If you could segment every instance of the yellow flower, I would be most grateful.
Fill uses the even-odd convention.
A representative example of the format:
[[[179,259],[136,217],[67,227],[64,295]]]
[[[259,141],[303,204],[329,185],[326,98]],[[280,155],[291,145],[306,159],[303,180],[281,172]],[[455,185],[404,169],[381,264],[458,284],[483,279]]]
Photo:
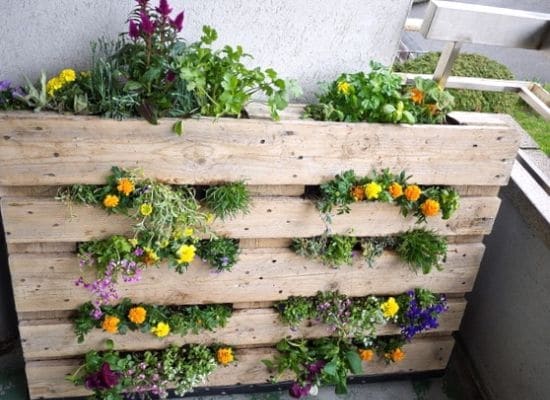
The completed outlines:
[[[387,353],[383,356],[388,359],[389,359],[394,362],[398,362],[402,361],[405,357],[405,352],[400,348],[398,348],[393,350],[389,353]]]
[[[193,228],[185,228],[183,232],[183,236],[185,237],[189,237],[193,235],[194,231]]]
[[[120,322],[119,318],[115,316],[111,316],[107,315],[104,319],[101,326],[106,332],[111,333],[117,333],[118,331],[118,326]]]
[[[134,191],[135,187],[133,182],[127,178],[119,178],[117,188],[118,192],[122,193],[126,196],[128,196]]]
[[[112,208],[116,207],[119,203],[119,197],[115,195],[106,195],[103,201],[103,205],[107,208]]]
[[[138,307],[134,307],[129,310],[128,317],[130,321],[136,324],[140,324],[144,322],[146,318],[147,312],[143,307],[139,306]]]
[[[411,91],[411,99],[414,103],[418,104],[422,103],[422,102],[424,98],[424,92],[421,90],[417,88],[413,88]]]
[[[134,247],[136,247],[138,243],[138,240],[134,238],[130,239],[127,241]]]
[[[365,194],[363,187],[359,186],[354,186],[351,190],[351,192],[352,196],[355,201],[360,201],[364,200]]]
[[[49,96],[53,96],[55,92],[63,87],[64,81],[58,77],[55,77],[50,79],[47,83],[46,87],[47,93]]]
[[[440,210],[440,205],[438,201],[431,199],[427,199],[425,202],[420,205],[420,209],[423,215],[428,216],[434,216],[438,214]]]
[[[195,256],[196,248],[194,245],[183,245],[178,249],[177,253],[178,257],[178,263],[189,263],[193,260]]]
[[[60,72],[58,77],[65,83],[67,82],[71,82],[75,81],[76,77],[76,74],[74,70],[70,69],[65,69]]]
[[[144,247],[144,256],[143,260],[146,265],[150,265],[155,263],[159,261],[159,257],[154,250],[148,247]]]
[[[223,365],[226,365],[234,361],[234,356],[233,352],[231,348],[220,348],[217,350],[216,357],[218,362]]]
[[[422,192],[420,188],[416,185],[411,185],[406,187],[404,193],[407,200],[412,201],[417,201],[419,198]]]
[[[393,199],[395,199],[403,195],[403,191],[402,187],[399,183],[395,182],[394,182],[392,183],[391,183],[388,189],[389,192]]]
[[[344,95],[348,95],[350,92],[352,87],[349,83],[345,81],[342,81],[337,84],[337,88],[338,92],[344,94]]]
[[[160,322],[154,327],[149,331],[158,337],[163,337],[167,336],[170,332],[170,327],[167,323],[161,322]]]
[[[89,71],[84,71],[80,72],[80,73],[82,77],[86,78],[91,76],[91,72]]]
[[[393,317],[398,312],[399,308],[399,306],[396,301],[394,297],[389,297],[387,301],[381,304],[381,308],[384,317],[389,318]]]
[[[148,203],[145,203],[140,206],[140,213],[144,216],[149,216],[153,211],[153,207],[152,205]]]
[[[207,224],[211,224],[213,222],[215,217],[214,214],[210,213],[207,213],[206,216],[206,220]]]
[[[370,182],[364,186],[364,189],[367,199],[371,200],[376,199],[378,199],[380,193],[381,193],[382,189],[381,185],[380,185],[376,182]]]
[[[359,355],[362,361],[370,361],[373,359],[374,355],[374,351],[370,349],[359,349]]]

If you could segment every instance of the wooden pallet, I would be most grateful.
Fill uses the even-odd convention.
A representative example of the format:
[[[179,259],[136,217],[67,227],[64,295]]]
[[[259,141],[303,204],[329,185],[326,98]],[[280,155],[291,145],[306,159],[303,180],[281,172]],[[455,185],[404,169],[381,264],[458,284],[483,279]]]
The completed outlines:
[[[213,275],[205,264],[195,261],[182,276],[163,267],[146,271],[141,282],[120,286],[120,294],[137,302],[160,304],[232,303],[236,309],[226,327],[216,331],[161,340],[135,332],[114,338],[117,350],[139,350],[163,348],[170,344],[223,342],[237,347],[238,364],[217,370],[209,379],[208,386],[267,382],[269,374],[260,360],[273,355],[272,345],[285,336],[315,338],[329,335],[324,326],[304,326],[294,332],[280,322],[270,303],[293,295],[310,296],[321,290],[337,290],[349,296],[397,294],[418,286],[450,295],[450,311],[443,315],[438,330],[408,344],[406,361],[390,365],[380,362],[365,364],[367,375],[444,369],[453,345],[450,333],[458,329],[465,307],[464,294],[471,291],[484,251],[482,236],[490,233],[499,207],[498,188],[507,183],[520,138],[507,115],[454,113],[461,126],[440,126],[325,123],[299,119],[300,106],[291,107],[279,122],[270,121],[263,107],[251,106],[250,120],[202,118],[184,121],[185,135],[178,138],[171,133],[172,120],[163,120],[155,127],[137,119],[121,122],[97,118],[25,113],[0,113],[0,202],[29,385],[31,398],[54,398],[86,395],[88,391],[64,381],[64,376],[75,368],[84,352],[100,348],[107,335],[97,330],[89,334],[85,342],[78,345],[68,318],[71,311],[90,298],[86,291],[73,285],[80,273],[75,252],[77,242],[129,232],[131,221],[90,206],[75,206],[71,209],[53,199],[57,186],[77,183],[102,184],[112,165],[142,168],[147,175],[172,184],[208,184],[245,179],[254,198],[250,214],[214,224],[215,231],[241,240],[241,259],[231,272]],[[395,172],[406,170],[418,184],[454,186],[462,196],[459,210],[450,220],[430,219],[428,226],[447,236],[450,243],[444,269],[426,275],[416,274],[394,254],[386,250],[372,268],[360,263],[335,269],[301,257],[288,250],[290,238],[316,236],[327,228],[311,200],[302,198],[305,185],[316,185],[349,168],[362,175],[374,169],[389,168]],[[333,218],[333,232],[361,236],[381,236],[395,234],[415,226],[414,218],[403,218],[396,207],[388,204],[366,203],[353,205],[351,213]],[[397,327],[390,325],[379,328],[381,336],[398,333]]]

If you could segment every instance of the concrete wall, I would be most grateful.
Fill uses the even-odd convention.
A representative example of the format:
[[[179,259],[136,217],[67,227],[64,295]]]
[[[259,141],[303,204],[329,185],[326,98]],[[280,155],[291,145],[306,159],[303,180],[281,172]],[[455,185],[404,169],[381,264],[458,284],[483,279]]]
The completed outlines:
[[[460,334],[484,387],[491,399],[506,400],[527,399],[531,400],[548,399],[550,391],[550,277],[550,225],[542,218],[515,184],[511,184],[501,191],[502,204],[492,233],[486,240],[487,248],[473,292],[468,297],[469,302],[461,328]]]
[[[175,10],[186,9],[186,22],[181,35],[190,42],[198,39],[202,25],[209,24],[218,30],[220,44],[240,44],[255,57],[254,65],[271,66],[284,76],[297,79],[311,98],[318,82],[332,79],[341,72],[366,69],[371,59],[390,64],[398,47],[399,37],[412,0],[333,0],[329,1],[307,0],[170,0]],[[114,37],[120,32],[126,30],[126,18],[134,3],[129,0],[3,0],[0,16],[0,79],[20,79],[22,73],[35,78],[42,69],[51,74],[65,67],[85,68],[88,58],[90,42],[100,36]]]

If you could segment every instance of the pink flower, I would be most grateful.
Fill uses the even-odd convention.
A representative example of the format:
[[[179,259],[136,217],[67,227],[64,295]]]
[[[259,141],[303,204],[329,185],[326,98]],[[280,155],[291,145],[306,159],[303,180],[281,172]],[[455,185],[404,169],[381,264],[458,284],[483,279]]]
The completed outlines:
[[[153,34],[155,29],[155,25],[147,13],[142,11],[141,13],[140,11],[141,27],[141,31],[146,34],[148,35],[152,35]]]
[[[166,17],[172,12],[172,8],[170,8],[170,7],[167,0],[160,0],[159,5],[155,10],[161,15],[161,16]]]
[[[180,32],[181,31],[183,27],[184,17],[184,11],[183,11],[177,15],[175,19],[171,20],[173,19],[170,20],[171,25],[175,28],[177,32]]]
[[[130,38],[135,40],[136,39],[139,37],[139,26],[132,20],[130,20],[129,25],[129,34]]]

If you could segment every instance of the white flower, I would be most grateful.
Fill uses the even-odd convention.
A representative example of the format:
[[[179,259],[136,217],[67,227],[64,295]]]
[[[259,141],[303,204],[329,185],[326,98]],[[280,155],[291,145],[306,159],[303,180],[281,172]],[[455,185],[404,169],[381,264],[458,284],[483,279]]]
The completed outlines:
[[[312,385],[309,392],[309,395],[313,396],[317,396],[318,394],[318,386],[316,385]]]

